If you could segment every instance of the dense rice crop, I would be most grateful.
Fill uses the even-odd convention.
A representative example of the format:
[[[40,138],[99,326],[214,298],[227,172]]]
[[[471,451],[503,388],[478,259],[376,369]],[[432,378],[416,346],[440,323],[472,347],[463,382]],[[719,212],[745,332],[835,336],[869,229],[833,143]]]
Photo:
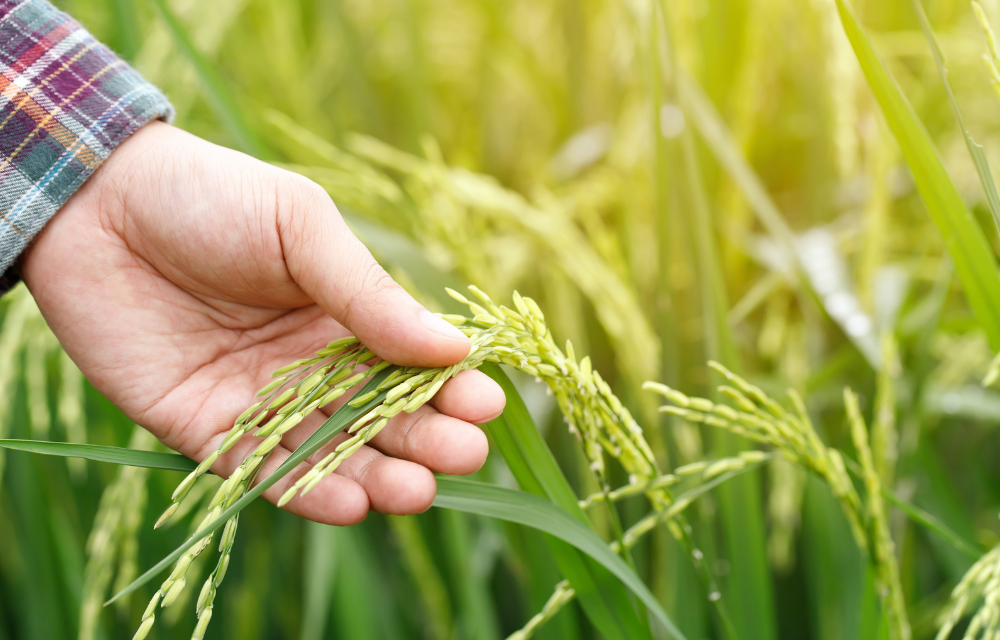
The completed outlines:
[[[0,451],[0,638],[174,638],[662,638],[993,638],[1000,624],[1000,364],[1000,203],[991,168],[1000,166],[1000,51],[989,25],[1000,25],[1000,2],[907,0],[598,0],[489,3],[470,0],[296,1],[76,0],[61,4],[165,90],[178,108],[178,126],[304,174],[327,189],[357,234],[409,292],[474,338],[477,348],[459,367],[440,370],[354,367],[371,356],[362,344],[342,340],[289,366],[234,425],[234,434],[257,433],[261,443],[232,479],[219,479],[174,456],[133,458],[191,473]],[[413,518],[377,515],[349,529],[310,524],[251,499],[259,462],[304,413],[360,388],[328,429],[349,431],[342,445],[291,490],[306,491],[397,413],[417,408],[459,369],[478,367],[514,381],[506,414],[488,427],[492,456],[473,484],[441,478],[438,507]],[[0,437],[158,450],[153,438],[133,425],[82,379],[22,287],[0,300]],[[132,582],[184,544],[160,574]]]

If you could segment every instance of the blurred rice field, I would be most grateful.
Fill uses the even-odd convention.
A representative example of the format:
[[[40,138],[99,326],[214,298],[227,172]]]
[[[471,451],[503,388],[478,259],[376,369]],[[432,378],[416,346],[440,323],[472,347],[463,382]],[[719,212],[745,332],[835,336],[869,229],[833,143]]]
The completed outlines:
[[[848,42],[833,0],[285,0],[67,0],[58,3],[164,90],[178,109],[176,126],[306,175],[326,188],[356,232],[403,286],[436,311],[453,310],[442,288],[474,283],[503,301],[514,288],[538,300],[558,340],[572,339],[639,420],[664,470],[753,447],[743,440],[657,412],[656,398],[640,389],[646,379],[709,398],[719,380],[705,362],[718,359],[776,398],[790,387],[803,395],[818,432],[830,445],[854,455],[841,392],[848,384],[860,395],[862,412],[888,436],[876,449],[884,483],[899,497],[934,516],[981,554],[1000,542],[1000,393],[980,385],[997,348],[974,315],[939,233]],[[442,509],[406,519],[373,514],[360,526],[337,529],[308,523],[258,503],[243,514],[242,533],[207,638],[409,638],[491,640],[508,637],[541,610],[561,576],[539,532]],[[187,535],[188,520],[154,534],[152,526],[179,478],[175,474],[7,452],[0,476],[0,640],[129,639],[152,590],[102,609],[99,602],[172,550]],[[797,466],[780,460],[700,497],[686,513],[740,639],[889,639],[874,574],[828,487]],[[0,299],[0,436],[152,448],[157,445],[89,386],[61,351],[25,291]],[[850,4],[939,149],[949,175],[995,252],[1000,238],[911,0],[855,0]],[[983,58],[988,43],[967,0],[925,0],[965,123],[994,166],[1000,168],[1000,101]],[[890,508],[890,525],[912,637],[934,638],[952,590],[977,557]],[[658,529],[634,549],[638,571],[688,638],[725,638],[690,561],[667,533]],[[599,489],[551,397],[527,378],[516,380],[559,463],[581,497]],[[596,633],[574,601],[534,634],[539,639],[596,638]],[[189,637],[194,624],[190,599],[167,610],[153,638]],[[478,479],[515,487],[502,458],[493,454]],[[641,497],[620,503],[625,525],[646,513]],[[114,507],[125,494],[146,510],[142,520]],[[981,0],[986,17],[1000,28],[1000,1]],[[595,511],[595,527],[610,534],[612,522]],[[610,469],[616,487],[629,482],[621,468]],[[103,535],[90,536],[100,508]]]

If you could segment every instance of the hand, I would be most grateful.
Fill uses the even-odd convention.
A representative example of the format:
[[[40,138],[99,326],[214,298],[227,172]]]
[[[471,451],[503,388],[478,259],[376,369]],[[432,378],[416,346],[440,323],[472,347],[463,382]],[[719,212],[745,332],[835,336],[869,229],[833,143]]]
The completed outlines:
[[[322,347],[330,340],[353,333],[382,358],[402,365],[445,366],[461,360],[470,350],[469,340],[450,324],[429,313],[397,285],[350,232],[327,194],[313,182],[158,122],[146,126],[121,145],[47,225],[24,258],[22,273],[44,316],[70,356],[99,391],[169,447],[199,461],[211,454],[273,370]],[[485,462],[488,446],[483,432],[472,424],[488,421],[503,411],[504,398],[499,386],[478,371],[468,371],[448,382],[428,407],[400,416],[314,490],[286,504],[287,510],[318,522],[342,525],[361,521],[369,509],[398,514],[421,512],[430,506],[436,487],[432,472],[471,474]],[[260,474],[266,477],[323,422],[315,413],[286,435]],[[249,434],[214,465],[213,472],[226,477],[256,445]],[[287,475],[263,495],[274,502],[305,469]]]

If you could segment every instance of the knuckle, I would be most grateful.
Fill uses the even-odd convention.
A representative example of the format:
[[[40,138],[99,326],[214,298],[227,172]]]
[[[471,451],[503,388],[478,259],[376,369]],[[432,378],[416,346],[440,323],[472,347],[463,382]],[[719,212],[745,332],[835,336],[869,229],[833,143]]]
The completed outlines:
[[[314,181],[304,176],[289,172],[285,172],[287,188],[292,191],[294,195],[293,199],[303,206],[314,210],[320,208],[331,207],[333,204],[332,199],[324,188]]]
[[[401,288],[384,269],[366,253],[359,265],[353,294],[344,306],[343,314],[349,325],[353,322],[358,311],[362,309],[370,309],[372,304],[383,296],[386,292]]]
[[[317,214],[326,215],[332,210],[335,215],[339,215],[328,193],[317,183],[301,175],[286,171],[272,173],[265,182],[279,220],[293,230],[305,232],[310,225],[308,221]]]
[[[360,465],[351,474],[354,480],[368,491],[373,481],[372,474],[377,472],[378,465],[376,464],[381,458],[381,454],[378,454],[365,445],[356,453],[364,455],[357,456],[364,459],[360,461]],[[363,450],[368,449],[368,451]]]
[[[370,295],[378,295],[388,291],[398,289],[399,286],[384,268],[376,262],[372,260],[365,270],[362,280],[362,288]]]
[[[419,439],[415,437],[428,421],[433,414],[424,407],[418,413],[414,414],[413,418],[403,425],[400,434],[402,441],[400,448],[404,457],[411,459],[420,454]]]

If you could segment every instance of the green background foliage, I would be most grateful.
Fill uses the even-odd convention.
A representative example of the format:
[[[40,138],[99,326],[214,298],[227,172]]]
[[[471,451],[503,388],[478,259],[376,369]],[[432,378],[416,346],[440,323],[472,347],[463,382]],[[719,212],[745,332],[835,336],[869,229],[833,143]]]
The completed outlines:
[[[1000,543],[1000,393],[979,386],[996,347],[997,227],[914,6],[907,0],[855,0],[847,38],[835,0],[509,0],[152,0],[69,0],[58,3],[170,95],[180,128],[303,173],[326,187],[354,229],[402,285],[436,311],[454,311],[442,288],[474,282],[501,301],[515,288],[538,300],[558,340],[573,339],[641,423],[663,470],[752,448],[746,441],[657,413],[656,400],[640,383],[654,379],[693,395],[712,397],[718,379],[704,364],[715,358],[777,398],[789,387],[802,394],[821,438],[856,459],[841,394],[847,384],[859,394],[883,484],[982,551]],[[359,526],[341,529],[306,523],[261,502],[244,511],[228,579],[219,592],[209,638],[363,638],[500,639],[520,628],[542,607],[563,575],[542,533],[509,523],[439,508],[408,519],[373,514]],[[845,640],[889,637],[873,574],[827,484],[780,459],[702,495],[685,513],[739,638]],[[109,464],[7,452],[0,478],[0,639],[130,638],[154,586],[101,610],[94,627],[80,625],[86,585],[102,579],[88,561],[88,539],[107,487],[119,482],[144,512],[134,534],[110,541],[105,598],[181,544],[196,515],[155,533],[151,527],[182,475],[169,471],[126,472]],[[83,382],[22,291],[0,299],[0,435],[155,449],[123,415]],[[966,128],[1000,167],[1000,102],[981,58],[988,45],[966,0],[928,0],[924,7],[937,36]],[[949,593],[976,558],[890,507],[890,520],[913,637],[933,638]],[[686,552],[660,527],[632,549],[637,572],[689,638],[728,637]],[[577,496],[599,491],[581,450],[541,385],[514,377],[543,437]],[[575,601],[535,634],[544,639],[598,637]],[[192,596],[168,610],[150,638],[188,637],[194,625]],[[495,447],[478,480],[515,488],[515,477]],[[627,527],[648,512],[643,497],[620,501],[617,514]],[[606,511],[592,510],[591,523],[609,541],[615,528]],[[994,25],[1000,25],[1000,1],[981,3]],[[628,484],[625,472],[609,464],[614,486]]]

